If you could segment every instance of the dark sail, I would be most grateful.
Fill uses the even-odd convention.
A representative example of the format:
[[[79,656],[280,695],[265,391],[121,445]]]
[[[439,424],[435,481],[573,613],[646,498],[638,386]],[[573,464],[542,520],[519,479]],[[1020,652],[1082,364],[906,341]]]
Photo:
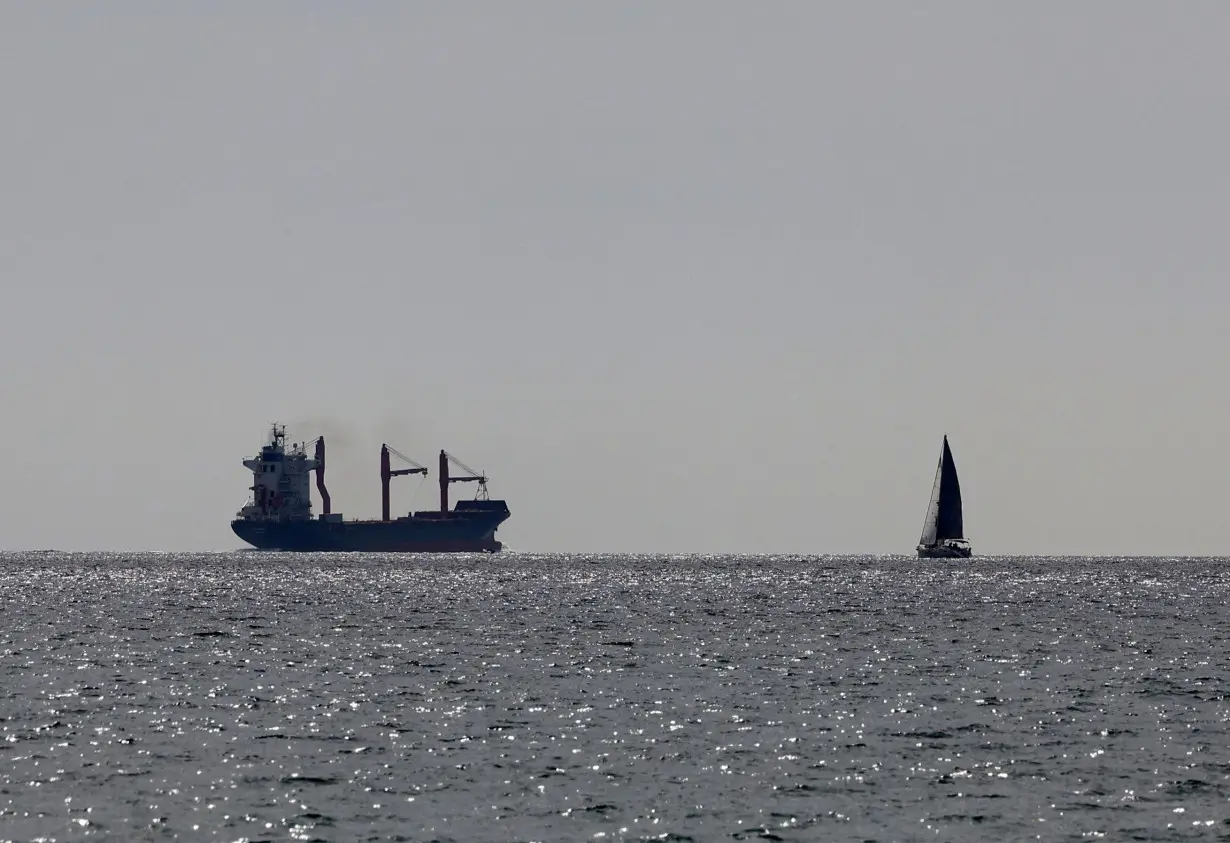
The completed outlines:
[[[955,465],[946,436],[944,437],[940,469],[938,510],[936,524],[935,541],[941,541],[948,539],[964,539],[961,493]]]

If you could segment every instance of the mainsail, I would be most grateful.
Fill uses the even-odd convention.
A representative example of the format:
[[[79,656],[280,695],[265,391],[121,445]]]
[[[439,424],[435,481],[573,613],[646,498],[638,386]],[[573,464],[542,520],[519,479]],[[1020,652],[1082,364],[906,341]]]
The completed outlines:
[[[943,447],[936,473],[932,492],[919,545],[931,546],[947,539],[963,539],[963,523],[961,493],[954,462],[946,436],[943,441]]]

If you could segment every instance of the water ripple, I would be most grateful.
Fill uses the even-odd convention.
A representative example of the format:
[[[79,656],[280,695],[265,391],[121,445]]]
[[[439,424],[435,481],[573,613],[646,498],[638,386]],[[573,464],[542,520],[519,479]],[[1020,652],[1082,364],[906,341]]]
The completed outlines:
[[[1225,648],[1219,634],[1230,591],[1230,569],[1222,559],[980,559],[955,564],[872,557],[449,556],[41,553],[0,555],[0,839],[437,840],[778,840],[1195,839],[1230,832]]]

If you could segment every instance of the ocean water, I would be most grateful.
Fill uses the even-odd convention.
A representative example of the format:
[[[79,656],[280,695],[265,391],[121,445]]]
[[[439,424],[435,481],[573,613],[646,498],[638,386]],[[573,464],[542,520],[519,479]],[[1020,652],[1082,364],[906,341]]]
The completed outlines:
[[[450,841],[795,840],[1230,840],[1230,750],[1226,630],[1230,559],[983,558],[944,562],[885,557],[380,556],[237,553],[197,555],[0,554],[0,840]]]

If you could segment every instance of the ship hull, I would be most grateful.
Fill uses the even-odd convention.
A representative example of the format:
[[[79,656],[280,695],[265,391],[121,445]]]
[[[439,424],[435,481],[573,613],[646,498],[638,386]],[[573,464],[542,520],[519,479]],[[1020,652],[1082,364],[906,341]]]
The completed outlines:
[[[231,524],[233,531],[240,539],[258,549],[298,552],[379,552],[434,553],[499,552],[503,545],[494,537],[495,529],[509,516],[505,510],[441,518],[412,517],[389,521],[326,521],[320,520],[285,522],[236,519]]]

